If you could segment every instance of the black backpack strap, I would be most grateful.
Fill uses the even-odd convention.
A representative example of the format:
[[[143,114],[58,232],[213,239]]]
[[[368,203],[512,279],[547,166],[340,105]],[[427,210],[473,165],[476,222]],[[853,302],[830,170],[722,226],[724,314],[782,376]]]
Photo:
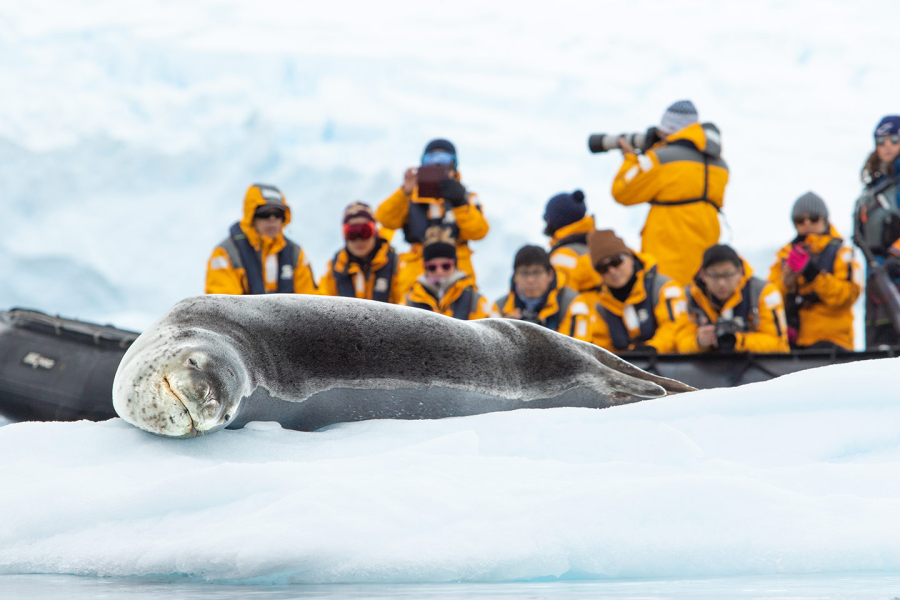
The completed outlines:
[[[239,223],[235,223],[230,230],[231,237],[237,249],[246,275],[248,287],[247,294],[266,294],[262,273],[262,265],[259,253],[252,247],[243,231],[240,227]]]
[[[452,316],[457,319],[464,320],[468,320],[470,314],[474,308],[474,304],[477,300],[476,293],[472,286],[466,288],[454,304]]]
[[[294,278],[294,270],[299,267],[298,263],[300,252],[300,246],[285,238],[286,243],[284,248],[277,254],[278,262],[278,274],[277,293],[295,293]]]

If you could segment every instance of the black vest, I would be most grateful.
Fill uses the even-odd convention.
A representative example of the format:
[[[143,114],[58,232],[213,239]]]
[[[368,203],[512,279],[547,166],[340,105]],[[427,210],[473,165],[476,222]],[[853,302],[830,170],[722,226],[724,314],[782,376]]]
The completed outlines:
[[[266,294],[262,271],[261,254],[252,247],[239,224],[235,223],[230,230],[230,239],[236,248],[238,257],[229,256],[234,266],[243,268],[245,272],[249,289],[248,294]],[[286,238],[285,247],[277,254],[278,266],[277,290],[273,293],[294,293],[294,282],[293,271],[297,266],[300,250],[299,246]],[[282,276],[290,273],[289,277]],[[240,258],[236,262],[235,258]]]
[[[446,200],[443,201],[443,213],[441,217],[435,218],[430,218],[428,213],[432,204],[415,202],[410,199],[408,214],[403,230],[406,241],[411,244],[423,242],[426,230],[430,227],[438,225],[448,228],[454,239],[459,239],[459,230],[450,202]],[[447,220],[447,214],[454,215],[454,220]]]
[[[469,286],[463,292],[457,300],[450,305],[452,312],[452,317],[461,320],[468,320],[470,314],[475,307],[475,303],[478,301],[479,297],[473,286]],[[412,302],[408,306],[433,311],[432,307],[425,303],[418,303]]]
[[[633,305],[639,320],[639,333],[637,338],[632,339],[622,318],[597,303],[597,310],[606,323],[615,349],[620,350],[627,350],[632,343],[636,343],[649,341],[655,334],[657,327],[655,308],[658,301],[660,289],[667,282],[671,280],[667,277],[657,273],[657,267],[653,266],[645,272],[644,281],[645,299],[637,305]],[[670,303],[668,306],[670,318],[674,318],[673,308]]]
[[[389,302],[391,287],[394,276],[396,271],[398,259],[396,254],[392,249],[388,249],[388,262],[374,273],[375,283],[373,287],[372,301]],[[332,266],[332,275],[335,279],[338,295],[344,297],[356,298],[356,293],[352,275],[347,271],[339,272]],[[332,260],[332,265],[337,265],[339,255],[344,250],[338,252]],[[386,281],[386,285],[380,286],[378,282],[382,280]]]

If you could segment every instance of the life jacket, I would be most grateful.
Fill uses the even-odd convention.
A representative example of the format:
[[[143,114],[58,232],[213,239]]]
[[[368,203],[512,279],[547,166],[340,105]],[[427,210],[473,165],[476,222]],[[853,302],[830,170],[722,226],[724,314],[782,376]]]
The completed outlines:
[[[233,267],[243,269],[246,275],[249,294],[266,294],[265,285],[263,278],[261,255],[250,243],[239,224],[235,223],[230,229],[230,235],[222,245],[228,255]],[[299,259],[301,248],[290,240],[285,238],[286,243],[283,249],[277,254],[278,268],[278,276],[276,293],[294,293],[294,269]]]
[[[739,327],[741,331],[752,331],[751,327],[758,322],[758,306],[759,298],[767,282],[756,277],[751,276],[741,290],[741,300],[736,306],[721,313],[718,318],[733,320]],[[699,324],[709,320],[707,313],[696,301],[692,293],[692,286],[696,286],[706,295],[704,287],[695,283],[687,286],[688,309],[690,314],[694,317],[694,321]]]
[[[554,277],[547,292],[544,294],[535,311],[527,311],[525,303],[521,300],[515,292],[515,283],[511,284],[511,291],[496,302],[498,307],[505,307],[512,298],[514,308],[518,308],[522,313],[521,320],[537,324],[553,330],[558,331],[563,318],[566,314],[569,306],[578,294],[574,291],[566,287],[558,287],[556,275],[554,270]],[[557,311],[543,319],[540,318],[540,314],[545,308],[550,296],[555,291],[556,294]]]
[[[388,259],[385,265],[378,269],[375,273],[375,283],[373,287],[372,301],[389,302],[392,282],[397,268],[398,258],[393,249],[389,249],[387,255]],[[347,270],[340,272],[332,265],[332,274],[339,296],[352,298],[356,298],[356,290],[352,275]],[[332,260],[333,265],[337,265],[341,250],[335,256]]]
[[[453,319],[468,320],[471,313],[475,310],[477,301],[479,297],[473,286],[468,286],[462,293],[459,298],[450,305]],[[432,307],[426,303],[410,302],[408,305],[412,307],[432,311]]]
[[[584,255],[589,251],[587,243],[587,233],[577,233],[561,239],[552,245],[550,255],[551,255],[558,250],[565,247],[569,248],[579,255]]]
[[[678,206],[698,203],[702,202],[711,205],[717,212],[721,213],[721,208],[708,197],[709,179],[709,166],[716,166],[727,170],[727,165],[721,157],[720,132],[713,123],[704,123],[702,127],[707,141],[705,151],[700,151],[694,143],[686,139],[679,139],[669,142],[658,148],[653,148],[660,165],[673,162],[682,161],[704,163],[704,188],[701,196],[694,198],[661,201],[654,199],[649,200],[650,205],[667,206]]]
[[[596,309],[607,325],[614,348],[618,350],[626,350],[634,343],[648,342],[655,334],[657,327],[655,308],[658,303],[661,287],[671,279],[657,272],[657,266],[655,265],[645,271],[643,283],[645,292],[645,299],[636,305],[626,305],[626,311],[629,307],[635,310],[639,323],[639,333],[637,338],[631,338],[628,329],[622,317],[615,314],[599,303],[596,304]]]
[[[443,200],[442,204],[427,202],[415,202],[410,199],[407,220],[403,226],[403,230],[406,241],[411,244],[422,243],[427,228],[438,225],[449,229],[454,239],[459,239],[460,232],[451,203],[447,200]]]
[[[862,242],[876,255],[884,255],[887,251],[900,237],[900,207],[898,203],[900,199],[900,177],[891,178],[885,175],[881,175],[869,184],[863,194],[857,199],[855,211],[855,220]]]
[[[799,312],[801,308],[806,308],[821,302],[819,296],[814,292],[807,294],[800,294],[798,285],[798,291],[785,297],[785,310],[788,326],[800,330],[800,317]],[[842,247],[842,239],[835,238],[830,241],[820,253],[810,254],[810,258],[822,271],[833,274],[835,261]],[[852,269],[848,269],[848,280],[852,278]]]

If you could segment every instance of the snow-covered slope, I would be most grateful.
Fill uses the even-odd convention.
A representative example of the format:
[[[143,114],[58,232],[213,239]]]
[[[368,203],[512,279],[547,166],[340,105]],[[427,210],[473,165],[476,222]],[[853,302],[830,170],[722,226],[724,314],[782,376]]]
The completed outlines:
[[[900,409],[894,385],[896,358],[813,370],[731,390],[709,390],[605,410],[571,409],[529,410],[436,421],[369,421],[308,433],[291,432],[263,422],[193,440],[160,439],[117,420],[100,423],[19,423],[0,428],[0,569],[0,573],[63,573],[93,575],[189,574],[213,580],[352,582],[506,581],[549,577],[682,578],[787,573],[900,572]]]
[[[639,130],[656,123],[668,103],[687,96],[724,131],[724,155],[733,170],[725,207],[737,247],[763,258],[791,237],[788,207],[800,193],[813,188],[828,200],[837,226],[846,233],[862,160],[870,149],[872,127],[883,114],[896,111],[900,94],[892,34],[874,34],[900,17],[900,4],[875,1],[767,1],[744,4],[703,2],[556,3],[536,10],[517,3],[458,0],[451,10],[426,3],[145,2],[124,11],[118,2],[99,0],[85,6],[62,2],[4,2],[0,24],[0,76],[8,93],[0,94],[0,218],[3,267],[0,271],[0,307],[17,303],[140,329],[178,299],[202,291],[205,259],[238,213],[248,184],[261,180],[281,186],[299,215],[288,231],[311,255],[318,274],[340,243],[338,219],[342,207],[355,198],[376,203],[390,193],[430,137],[447,136],[458,144],[464,181],[480,195],[493,227],[487,239],[473,245],[482,285],[492,298],[507,286],[512,253],[525,241],[541,243],[543,202],[558,191],[582,187],[601,225],[615,227],[636,245],[643,211],[615,206],[608,193],[618,156],[589,156],[584,143],[589,132]]]

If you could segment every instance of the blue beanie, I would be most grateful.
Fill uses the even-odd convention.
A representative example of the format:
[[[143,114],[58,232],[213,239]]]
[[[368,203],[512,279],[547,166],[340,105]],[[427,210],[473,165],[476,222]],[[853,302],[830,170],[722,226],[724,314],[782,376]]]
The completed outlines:
[[[543,218],[547,225],[546,232],[551,235],[561,228],[576,222],[583,218],[586,214],[585,195],[581,190],[576,190],[571,193],[560,193],[550,199],[547,203],[545,213]]]
[[[896,134],[900,134],[900,116],[892,115],[884,117],[880,122],[876,128],[873,135],[876,136],[884,136]]]

